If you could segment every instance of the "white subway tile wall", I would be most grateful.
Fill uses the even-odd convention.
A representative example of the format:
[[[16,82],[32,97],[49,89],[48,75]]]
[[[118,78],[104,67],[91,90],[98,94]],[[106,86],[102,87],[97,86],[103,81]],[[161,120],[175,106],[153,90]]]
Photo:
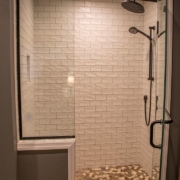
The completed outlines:
[[[35,3],[35,58],[36,84],[35,82],[36,117],[37,121],[36,130],[37,135],[60,135],[67,126],[63,127],[61,117],[66,123],[68,122],[67,113],[63,113],[62,107],[66,105],[66,110],[71,113],[72,122],[74,114],[72,107],[67,105],[67,99],[62,102],[62,85],[67,86],[68,68],[72,69],[75,67],[75,133],[77,141],[76,146],[76,164],[77,168],[88,167],[95,167],[109,165],[140,164],[141,134],[142,104],[143,78],[143,49],[144,39],[140,34],[134,35],[127,32],[132,25],[142,29],[144,28],[144,18],[143,14],[133,14],[125,10],[121,6],[121,1],[113,1],[109,0],[103,1],[55,1],[51,0],[47,1],[41,1],[37,0]],[[74,99],[71,95],[71,101]],[[56,85],[55,89],[52,85]]]
[[[75,118],[74,110],[75,106],[74,93],[74,28],[74,15],[73,11],[74,3],[73,1],[67,1],[51,0],[53,1],[45,0],[35,0],[34,3],[35,4],[34,11],[34,41],[35,49],[34,47],[35,55],[35,112],[36,124],[35,128],[36,132],[36,136],[72,136],[75,134],[74,129],[75,129],[74,124]]]
[[[34,64],[34,20],[33,22],[34,16],[34,4],[33,0],[21,0],[20,3],[20,57],[21,77],[21,89],[22,109],[22,114],[23,126],[22,128],[24,137],[30,136],[34,136],[35,132],[35,128],[34,109],[34,74],[33,70]],[[29,61],[30,65],[28,68],[28,63],[27,56],[29,56]]]
[[[129,13],[121,7],[121,1],[109,1],[93,2],[81,1],[81,5],[75,5],[75,13],[82,14],[75,20],[75,42],[76,46],[75,75],[76,129],[76,137],[77,141],[76,150],[76,164],[77,168],[94,167],[113,165],[140,164],[140,121],[142,114],[142,81],[143,59],[143,38],[139,35],[131,35],[128,31],[131,26],[136,26],[141,29],[143,28],[143,15]]]
[[[143,114],[141,126],[141,154],[142,152],[141,159],[141,165],[150,176],[151,176],[153,165],[153,149],[150,145],[149,141],[150,137],[150,128],[146,126],[144,118],[144,106],[143,108]],[[146,38],[144,38],[144,53],[143,74],[143,96],[146,95],[148,96],[147,107],[147,117],[149,114],[149,104],[150,92],[149,94],[150,88],[150,81],[148,81],[149,71],[149,40]],[[155,79],[155,81],[153,81],[152,88],[152,105],[151,118],[151,122],[155,120],[155,107],[156,99],[157,79],[157,68],[156,70],[157,62],[157,26],[155,30],[153,33],[153,76]],[[144,32],[149,35],[149,26],[156,26],[157,24],[157,3],[149,2],[144,2],[145,11],[144,16]]]

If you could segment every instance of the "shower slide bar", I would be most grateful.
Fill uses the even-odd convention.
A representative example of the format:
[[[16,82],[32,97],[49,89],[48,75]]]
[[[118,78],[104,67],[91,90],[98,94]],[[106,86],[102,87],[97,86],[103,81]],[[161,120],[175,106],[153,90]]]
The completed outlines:
[[[172,119],[170,114],[167,110],[166,108],[165,111],[167,115],[170,119],[171,120],[163,120],[165,121],[161,120],[157,120],[151,123],[150,130],[150,143],[153,148],[156,148],[161,149],[162,147],[162,145],[155,145],[153,141],[154,133],[154,126],[157,124],[172,124],[173,123],[173,119]]]

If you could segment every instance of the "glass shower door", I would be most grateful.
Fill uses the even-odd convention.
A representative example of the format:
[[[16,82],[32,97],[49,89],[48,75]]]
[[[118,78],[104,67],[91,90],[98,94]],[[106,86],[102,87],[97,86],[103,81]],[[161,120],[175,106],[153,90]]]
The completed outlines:
[[[157,2],[157,20],[158,18],[157,27],[157,57],[155,73],[156,81],[155,85],[156,87],[156,95],[155,106],[156,110],[155,117],[156,122],[151,123],[151,130],[154,132],[151,134],[153,139],[152,141],[153,143],[156,147],[153,148],[153,153],[152,174],[152,179],[159,180],[163,179],[162,178],[162,173],[163,165],[162,161],[163,151],[164,133],[165,123],[171,117],[165,116],[169,114],[168,113],[166,109],[166,79],[167,73],[166,75],[167,51],[167,8],[168,10],[167,2],[169,1],[163,0]],[[153,128],[153,123],[155,124]]]
[[[74,43],[74,1],[47,1],[43,0],[41,1],[37,0],[33,1],[17,0],[17,46],[18,54],[17,52],[18,92],[19,118],[19,129],[20,139],[68,138],[75,138],[75,113],[74,76],[74,60],[75,56],[74,49],[75,48]]]

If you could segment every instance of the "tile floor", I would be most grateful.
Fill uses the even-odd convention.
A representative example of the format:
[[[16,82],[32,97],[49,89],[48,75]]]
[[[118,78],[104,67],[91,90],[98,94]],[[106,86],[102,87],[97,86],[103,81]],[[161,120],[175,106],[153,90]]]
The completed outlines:
[[[119,166],[115,167],[109,166],[111,167],[105,167],[90,169],[91,168],[85,169],[83,169],[76,171],[76,180],[149,180],[151,179],[148,175],[142,168],[141,166],[137,165],[131,165],[127,166]],[[158,166],[153,169],[153,175],[152,179],[154,180],[158,180],[159,170]]]

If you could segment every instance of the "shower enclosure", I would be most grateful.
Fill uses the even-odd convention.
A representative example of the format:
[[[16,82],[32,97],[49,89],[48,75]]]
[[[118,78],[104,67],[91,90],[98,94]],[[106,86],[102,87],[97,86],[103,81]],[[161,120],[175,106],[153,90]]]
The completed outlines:
[[[167,29],[166,15],[168,8],[165,0],[157,1],[137,1],[142,12],[138,13],[128,11],[126,7],[121,5],[122,0],[17,0],[17,62],[18,84],[19,134],[20,140],[39,139],[52,139],[56,138],[63,139],[76,138],[76,179],[108,179],[112,178],[124,180],[128,178],[153,179],[161,179],[163,134],[165,118],[166,61]],[[151,39],[144,37],[142,33],[149,35],[149,27],[153,27],[150,34]],[[156,120],[161,120],[158,124],[152,125]],[[135,31],[141,32],[135,35]]]

